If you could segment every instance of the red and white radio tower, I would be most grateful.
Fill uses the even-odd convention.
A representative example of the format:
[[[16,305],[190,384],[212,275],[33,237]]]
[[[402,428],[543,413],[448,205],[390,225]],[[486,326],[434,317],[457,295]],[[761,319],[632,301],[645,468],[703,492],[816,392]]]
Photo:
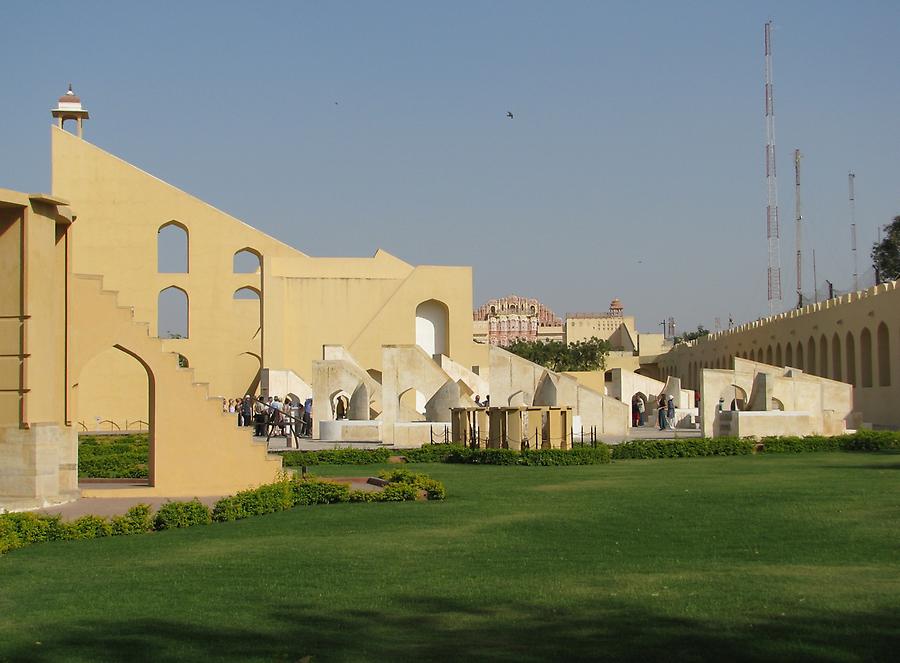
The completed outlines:
[[[765,25],[765,110],[767,141],[766,146],[766,166],[767,206],[766,210],[768,247],[768,299],[770,315],[774,313],[776,308],[780,308],[782,297],[780,257],[780,248],[775,151],[775,131],[774,100],[772,74],[771,28],[772,22],[768,21]]]

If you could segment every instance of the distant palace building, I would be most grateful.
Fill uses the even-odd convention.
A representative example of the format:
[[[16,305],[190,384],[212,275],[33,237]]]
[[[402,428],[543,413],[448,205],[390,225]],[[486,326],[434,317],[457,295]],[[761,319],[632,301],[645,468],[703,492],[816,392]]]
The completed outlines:
[[[509,296],[490,300],[474,312],[473,336],[476,341],[502,347],[508,346],[520,340],[527,341],[541,340],[546,341],[564,341],[563,321],[556,314],[537,299],[511,295]]]
[[[488,301],[474,312],[473,336],[475,341],[505,347],[519,340],[561,341],[568,344],[588,340],[594,337],[610,342],[611,350],[606,362],[607,368],[619,367],[634,370],[638,369],[638,355],[660,355],[671,348],[671,343],[660,333],[639,333],[636,329],[634,316],[625,316],[622,302],[618,298],[612,299],[607,312],[568,313],[563,321],[537,299],[512,295]]]

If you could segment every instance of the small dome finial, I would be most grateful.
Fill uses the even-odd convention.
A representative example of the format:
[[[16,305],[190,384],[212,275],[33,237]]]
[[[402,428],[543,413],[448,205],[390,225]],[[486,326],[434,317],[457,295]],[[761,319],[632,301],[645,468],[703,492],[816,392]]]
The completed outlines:
[[[68,89],[67,94],[72,95],[74,95],[73,87],[72,83],[69,83],[68,85]]]

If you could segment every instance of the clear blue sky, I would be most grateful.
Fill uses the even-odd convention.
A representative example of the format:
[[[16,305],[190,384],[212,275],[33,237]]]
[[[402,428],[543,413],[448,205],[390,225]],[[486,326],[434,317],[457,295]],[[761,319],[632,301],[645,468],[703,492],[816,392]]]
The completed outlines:
[[[604,309],[617,296],[646,332],[671,314],[682,329],[733,315],[737,323],[767,313],[763,101],[763,23],[774,18],[775,85],[785,307],[794,302],[793,148],[803,150],[807,252],[816,249],[819,279],[846,286],[851,276],[846,173],[856,171],[860,261],[865,266],[876,229],[900,212],[900,6],[898,2],[260,2],[6,2],[0,8],[5,28],[0,47],[3,122],[0,128],[0,187],[34,191],[49,188],[49,109],[71,80],[92,116],[85,129],[88,140],[312,255],[371,255],[379,246],[414,264],[462,264],[474,266],[475,304],[510,293],[538,297],[558,312]]]

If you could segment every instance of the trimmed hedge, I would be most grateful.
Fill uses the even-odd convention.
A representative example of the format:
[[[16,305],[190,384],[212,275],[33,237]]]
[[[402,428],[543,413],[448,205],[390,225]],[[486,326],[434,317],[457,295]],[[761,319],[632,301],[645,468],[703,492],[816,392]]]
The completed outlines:
[[[890,431],[857,431],[857,432],[834,437],[816,436],[798,437],[794,436],[775,436],[762,439],[764,453],[793,453],[835,451],[870,451],[895,450],[900,449],[900,432]]]
[[[540,449],[520,451],[509,449],[472,449],[465,447],[455,447],[447,453],[444,462],[491,465],[552,466],[575,465],[588,465],[609,463],[611,458],[610,448],[602,444],[595,447],[576,447],[570,450],[554,449]]]
[[[293,467],[312,466],[321,464],[338,465],[357,465],[386,463],[395,452],[385,448],[366,449],[341,448],[336,449],[313,451],[287,451],[282,454],[284,467]]]
[[[753,453],[756,442],[749,438],[718,437],[720,438],[697,438],[654,440],[640,440],[628,441],[611,447],[612,458],[616,460],[627,459],[645,459],[712,456],[748,455]]]
[[[442,483],[426,475],[400,469],[386,477],[389,482],[383,491],[350,491],[345,484],[314,478],[301,479],[290,477],[220,499],[211,510],[198,500],[164,503],[154,516],[149,505],[139,504],[131,508],[123,515],[110,518],[88,515],[69,522],[62,521],[61,517],[28,512],[0,514],[0,554],[34,543],[62,540],[73,540],[135,534],[229,521],[291,509],[296,506],[348,502],[404,501],[416,499],[423,491],[429,500],[440,500],[446,498],[446,491]]]

